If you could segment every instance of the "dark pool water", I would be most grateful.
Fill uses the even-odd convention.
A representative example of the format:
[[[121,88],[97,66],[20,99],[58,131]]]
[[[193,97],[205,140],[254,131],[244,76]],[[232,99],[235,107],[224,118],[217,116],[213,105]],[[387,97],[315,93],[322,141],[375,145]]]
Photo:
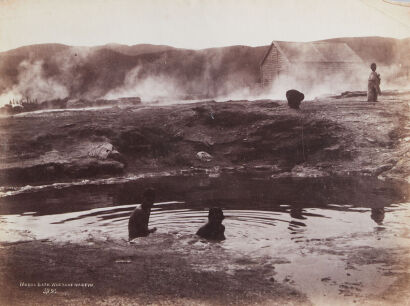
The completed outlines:
[[[13,216],[18,219],[33,218],[42,222],[75,227],[74,223],[87,222],[90,228],[100,230],[109,228],[113,236],[126,238],[127,220],[136,203],[140,203],[142,191],[149,186],[155,188],[157,195],[156,204],[151,217],[151,224],[163,230],[187,233],[196,231],[196,227],[205,222],[208,208],[218,206],[225,210],[228,237],[232,227],[237,229],[235,236],[240,232],[245,234],[251,228],[264,230],[281,225],[286,227],[286,232],[296,236],[307,229],[312,221],[319,223],[328,220],[335,223],[343,216],[353,221],[358,215],[365,216],[365,222],[369,227],[384,226],[384,220],[387,214],[408,201],[408,185],[386,182],[373,178],[366,177],[324,178],[294,178],[272,179],[265,175],[233,174],[212,175],[147,177],[128,181],[95,182],[91,184],[55,186],[51,185],[40,189],[23,188],[23,192],[0,197],[0,214],[4,218]],[[44,227],[39,223],[38,228]],[[54,221],[48,222],[51,217]],[[21,220],[23,228],[25,223]]]
[[[0,198],[0,240],[4,243],[43,239],[59,242],[71,242],[93,244],[97,239],[127,245],[127,226],[130,213],[141,199],[141,195],[146,187],[155,187],[157,194],[156,203],[152,211],[150,225],[158,228],[158,232],[147,238],[138,238],[141,244],[161,241],[159,237],[174,237],[183,248],[182,252],[188,252],[194,247],[209,247],[206,242],[194,236],[197,229],[206,222],[208,208],[216,206],[223,208],[225,214],[226,240],[217,244],[216,250],[209,249],[216,259],[221,248],[226,252],[231,252],[233,259],[243,255],[262,264],[275,264],[275,280],[288,282],[305,293],[316,305],[327,305],[340,299],[340,303],[346,303],[346,295],[350,296],[353,304],[354,296],[381,293],[396,280],[382,261],[353,266],[351,257],[361,259],[362,250],[377,250],[378,254],[394,255],[408,250],[410,235],[409,185],[386,182],[370,177],[320,178],[291,178],[273,179],[262,174],[206,174],[193,176],[154,176],[91,181],[45,186],[28,186],[7,191]],[[200,270],[213,270],[218,266],[210,265]],[[352,289],[356,295],[350,295]],[[228,264],[223,269],[230,269]]]

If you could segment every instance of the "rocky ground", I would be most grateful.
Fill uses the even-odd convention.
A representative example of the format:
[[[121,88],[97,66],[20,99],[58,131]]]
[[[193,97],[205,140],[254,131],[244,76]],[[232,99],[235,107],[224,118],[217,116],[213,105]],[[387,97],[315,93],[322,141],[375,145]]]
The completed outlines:
[[[180,169],[258,167],[265,168],[278,175],[305,173],[312,175],[372,175],[404,180],[408,179],[409,167],[408,160],[409,112],[408,95],[394,94],[382,97],[381,102],[369,103],[362,96],[337,99],[328,98],[304,102],[301,110],[292,110],[282,101],[233,101],[221,103],[211,101],[167,106],[139,106],[83,111],[67,111],[28,113],[0,118],[0,131],[2,139],[0,171],[1,186],[21,184],[36,184],[84,178],[109,176]]]
[[[0,291],[0,300],[10,305],[46,305],[57,304],[80,305],[118,305],[131,304],[146,305],[150,304],[161,305],[244,305],[254,303],[282,305],[309,304],[305,296],[286,283],[278,282],[274,279],[274,267],[270,262],[264,265],[249,258],[234,256],[225,252],[216,244],[190,244],[189,250],[171,235],[159,235],[154,238],[150,237],[137,245],[131,245],[126,242],[91,242],[85,245],[67,244],[59,244],[38,241],[7,247],[7,257],[1,252],[2,287]],[[202,270],[202,266],[214,267],[212,270]],[[55,292],[44,293],[48,289],[55,289]],[[75,284],[88,284],[88,286],[75,286]]]

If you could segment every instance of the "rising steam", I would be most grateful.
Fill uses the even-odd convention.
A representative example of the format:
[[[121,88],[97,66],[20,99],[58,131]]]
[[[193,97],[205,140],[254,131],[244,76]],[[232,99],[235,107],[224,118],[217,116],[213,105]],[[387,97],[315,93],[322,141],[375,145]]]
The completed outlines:
[[[343,71],[329,73],[312,70],[302,65],[293,67],[293,72],[280,75],[270,87],[262,88],[259,84],[259,68],[258,63],[249,62],[248,56],[254,52],[239,48],[231,48],[194,51],[181,50],[169,53],[165,52],[154,54],[149,57],[133,57],[105,49],[81,48],[67,47],[67,49],[42,57],[27,56],[24,60],[16,64],[16,77],[0,80],[0,107],[14,100],[28,100],[42,102],[48,100],[69,98],[100,99],[115,99],[123,97],[140,97],[143,102],[161,98],[174,100],[189,97],[203,97],[221,100],[228,100],[268,98],[284,100],[286,91],[293,88],[303,92],[307,100],[326,94],[337,94],[344,91],[367,91],[367,79],[370,72],[369,63],[364,63],[353,72],[347,73]],[[387,66],[379,65],[378,70],[382,77],[381,90],[397,88],[409,89],[409,72],[398,64]]]
[[[140,97],[144,102],[166,97],[172,99],[181,96],[183,92],[175,80],[163,75],[153,75],[143,76],[141,72],[141,67],[137,66],[129,72],[127,74],[124,81],[124,84],[109,91],[104,97],[104,99],[115,99],[123,97]]]
[[[332,73],[307,69],[305,66],[301,65],[294,67],[293,72],[279,75],[271,85],[267,87],[260,93],[255,93],[255,91],[250,91],[240,92],[245,95],[241,98],[252,99],[265,99],[284,100],[286,91],[290,89],[296,89],[304,93],[306,100],[312,100],[319,97],[339,94],[346,91],[367,91],[367,81],[371,70],[369,66],[364,63],[353,70],[349,72],[343,71],[333,71]],[[381,76],[381,90],[410,90],[409,75],[403,72],[403,68],[398,65],[392,65],[390,66],[378,66],[377,71]]]
[[[0,106],[8,103],[14,99],[15,101],[27,99],[41,101],[53,99],[60,99],[68,96],[68,91],[66,87],[53,77],[48,77],[44,74],[42,61],[35,61],[33,62],[26,60],[19,64],[18,72],[18,81],[16,85],[12,86],[12,88],[0,95]]]

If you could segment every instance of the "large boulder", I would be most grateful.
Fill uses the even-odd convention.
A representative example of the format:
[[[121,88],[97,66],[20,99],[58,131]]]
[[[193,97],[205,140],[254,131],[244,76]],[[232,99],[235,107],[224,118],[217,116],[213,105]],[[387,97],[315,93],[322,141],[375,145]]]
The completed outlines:
[[[116,159],[120,153],[116,150],[115,150],[112,144],[107,142],[102,142],[104,143],[99,143],[91,144],[88,152],[88,156],[96,158],[100,160],[105,160],[108,158]]]
[[[211,161],[213,158],[209,153],[202,151],[201,151],[196,154],[196,156],[197,158],[202,161],[207,162]]]
[[[289,107],[295,109],[299,109],[299,107],[304,98],[304,94],[295,89],[291,89],[286,92],[286,96],[288,103]]]

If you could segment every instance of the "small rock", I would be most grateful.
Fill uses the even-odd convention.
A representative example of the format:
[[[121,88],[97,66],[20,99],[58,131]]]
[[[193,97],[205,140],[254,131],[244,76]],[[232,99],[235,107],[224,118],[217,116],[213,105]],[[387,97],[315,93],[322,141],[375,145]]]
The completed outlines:
[[[69,124],[65,124],[60,126],[60,128],[67,128],[72,127],[77,125],[75,123],[71,123]]]
[[[119,259],[115,261],[115,263],[119,263],[124,264],[132,263],[132,261],[130,260],[123,260]]]
[[[254,169],[258,171],[258,170],[261,171],[265,171],[272,170],[270,169],[274,166],[268,165],[257,165],[253,167]]]
[[[209,153],[202,151],[201,151],[197,153],[196,156],[199,160],[207,162],[211,161],[213,158]]]
[[[331,152],[340,150],[341,148],[340,144],[335,144],[337,145],[334,145],[330,147],[324,148],[325,151],[329,151]]]

